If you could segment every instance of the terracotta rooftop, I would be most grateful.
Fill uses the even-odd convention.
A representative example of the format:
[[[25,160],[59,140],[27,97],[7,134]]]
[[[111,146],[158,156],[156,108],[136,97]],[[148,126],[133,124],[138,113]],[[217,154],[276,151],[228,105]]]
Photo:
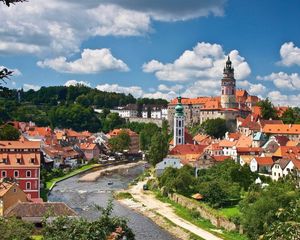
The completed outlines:
[[[80,149],[85,150],[91,150],[95,149],[96,145],[95,143],[84,143],[80,144]]]
[[[229,156],[211,156],[218,162],[222,162],[228,159],[232,160],[233,159]]]
[[[39,167],[40,165],[40,153],[33,153],[27,152],[13,153],[7,152],[9,153],[0,153],[0,166],[4,166],[17,167],[19,168],[31,166],[32,167]]]
[[[264,133],[281,134],[300,134],[300,124],[266,124],[265,126],[264,124],[263,131]]]
[[[203,134],[199,134],[201,133],[197,134],[198,135],[194,136],[193,140],[199,143],[200,143],[204,140],[210,137],[210,136]]]
[[[41,203],[27,202],[19,202],[10,208],[5,212],[5,216],[7,217],[11,217],[13,216],[21,218],[26,217],[39,217],[39,218],[43,217],[47,214],[50,214],[51,217],[66,216],[77,216],[77,213],[65,204],[66,203],[60,202],[45,202]]]
[[[240,158],[241,159],[246,163],[249,165],[251,161],[254,157],[251,155],[241,155]]]
[[[40,149],[41,143],[38,141],[0,141],[0,149]]]
[[[237,148],[242,147],[251,147],[252,143],[252,138],[248,136],[242,135],[241,135],[239,139],[237,141],[236,146]]]
[[[281,158],[285,157],[293,159],[298,159],[300,155],[300,147],[295,146],[293,147],[284,146],[280,146],[273,155],[275,157],[281,157]]]
[[[112,137],[115,136],[119,135],[122,131],[124,131],[130,136],[135,136],[139,135],[135,132],[129,129],[125,129],[125,128],[123,129],[115,129],[109,132],[108,135]]]
[[[237,141],[236,140],[232,140],[234,141],[223,139],[225,140],[221,140],[219,143],[219,146],[224,147],[232,147],[236,145]]]
[[[197,145],[189,144],[185,144],[183,145],[177,145],[170,151],[169,155],[179,155],[196,154],[201,154],[203,151],[206,146],[207,148],[207,145]]]
[[[273,165],[273,161],[272,157],[255,157],[256,162],[257,160],[258,165],[264,166],[265,165]]]
[[[1,182],[0,180],[0,198],[4,196],[14,184],[15,183],[5,182]]]

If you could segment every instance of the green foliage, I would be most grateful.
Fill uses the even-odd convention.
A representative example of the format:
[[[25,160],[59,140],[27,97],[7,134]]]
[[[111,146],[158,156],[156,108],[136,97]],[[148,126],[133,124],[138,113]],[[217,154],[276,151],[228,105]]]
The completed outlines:
[[[108,113],[105,118],[105,119],[102,120],[103,125],[102,129],[104,132],[108,132],[113,129],[122,127],[122,126],[125,122],[125,120],[121,118],[118,114],[119,113]]]
[[[262,100],[256,104],[260,107],[261,107],[262,118],[265,119],[278,119],[277,111],[276,110],[271,102],[267,97],[265,100]]]
[[[282,114],[281,119],[285,124],[289,124],[300,123],[300,112],[298,107],[294,108],[289,108]]]
[[[113,137],[110,139],[109,140],[109,144],[114,152],[122,152],[129,149],[130,141],[131,141],[130,137],[126,131],[124,130],[122,130],[118,136]]]
[[[12,126],[10,124],[6,124],[2,126],[0,126],[0,140],[18,140],[20,136],[20,132]]]
[[[258,239],[260,235],[270,230],[269,228],[275,220],[281,222],[281,221],[277,214],[280,209],[288,207],[290,203],[300,198],[299,189],[296,188],[296,184],[292,181],[287,179],[276,182],[272,182],[269,186],[264,189],[257,187],[253,187],[246,196],[244,200],[240,202],[240,207],[242,214],[242,223],[250,239]]]
[[[119,239],[125,239],[132,240],[134,239],[134,235],[131,229],[127,225],[127,223],[125,219],[119,217],[115,217],[111,216],[112,210],[112,203],[110,202],[106,208],[96,207],[101,213],[100,217],[93,221],[88,221],[82,218],[74,218],[60,217],[56,219],[50,223],[46,223],[43,231],[44,239],[47,240],[73,239],[82,240],[96,240]],[[115,238],[111,237],[115,236]]]
[[[14,218],[7,218],[5,219],[0,217],[0,234],[1,240],[30,240],[33,232],[33,225],[25,222],[21,220]]]
[[[159,132],[154,132],[156,133],[152,136],[150,145],[149,150],[148,156],[147,156],[150,163],[154,166],[158,163],[163,160],[163,158],[167,155],[168,151],[168,138],[163,134]]]
[[[225,120],[220,118],[215,118],[217,119],[209,119],[202,123],[200,127],[201,130],[206,134],[212,136],[216,138],[222,138],[228,130],[226,125],[226,121]]]

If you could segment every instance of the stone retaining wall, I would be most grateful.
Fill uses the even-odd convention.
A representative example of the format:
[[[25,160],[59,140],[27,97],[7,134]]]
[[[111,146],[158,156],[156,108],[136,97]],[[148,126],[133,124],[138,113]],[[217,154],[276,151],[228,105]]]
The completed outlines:
[[[199,204],[194,200],[188,198],[178,194],[173,193],[175,194],[169,194],[169,198],[175,202],[188,209],[194,211],[198,212],[202,218],[209,220],[213,225],[219,228],[223,228],[226,230],[230,231],[234,231],[239,230],[239,227],[235,224],[227,219],[227,218],[220,216],[219,216],[211,211],[200,204]]]

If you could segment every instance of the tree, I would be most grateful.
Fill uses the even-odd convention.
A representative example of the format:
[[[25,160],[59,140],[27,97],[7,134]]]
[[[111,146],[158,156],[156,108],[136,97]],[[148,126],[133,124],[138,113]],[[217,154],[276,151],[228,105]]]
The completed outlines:
[[[10,124],[6,124],[2,126],[0,126],[0,140],[7,140],[5,141],[10,140],[10,141],[13,140],[18,140],[20,136],[20,132],[12,126]]]
[[[103,124],[103,128],[102,128],[104,132],[108,132],[113,129],[121,127],[125,122],[125,120],[120,117],[118,113],[109,113],[104,120]]]
[[[29,223],[26,223],[21,220],[14,218],[1,218],[0,216],[0,226],[1,240],[12,240],[10,239],[19,240],[30,240],[33,232],[33,225]]]
[[[134,239],[134,235],[131,229],[127,225],[127,223],[125,219],[119,217],[115,217],[111,216],[112,212],[113,206],[110,201],[106,208],[102,208],[96,205],[96,209],[101,212],[101,216],[93,221],[88,221],[82,218],[74,218],[60,217],[51,222],[46,222],[43,231],[44,240],[72,239],[83,240],[89,239],[90,240],[112,240],[123,239],[132,240]]]
[[[261,101],[257,103],[257,106],[261,107],[262,118],[265,119],[278,119],[277,111],[276,110],[271,102],[267,97],[265,100],[261,100]]]
[[[151,164],[154,166],[158,163],[163,160],[163,158],[167,155],[168,151],[168,142],[160,132],[156,132],[153,136],[152,135],[151,142],[149,150],[148,158]]]
[[[217,138],[222,138],[228,130],[226,125],[226,121],[225,120],[220,118],[215,118],[217,119],[209,119],[204,122],[201,124],[201,128],[204,132],[204,133],[214,137]]]
[[[299,122],[299,113],[296,109],[292,108],[289,108],[282,114],[281,119],[285,124],[293,124],[297,122],[298,120]]]
[[[114,152],[122,152],[129,149],[129,147],[131,140],[129,134],[124,130],[122,130],[118,135],[109,139],[109,144]]]

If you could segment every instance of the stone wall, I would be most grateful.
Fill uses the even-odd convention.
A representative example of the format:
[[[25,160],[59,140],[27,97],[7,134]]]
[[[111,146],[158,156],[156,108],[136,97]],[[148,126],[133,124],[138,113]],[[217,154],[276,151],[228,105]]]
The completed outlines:
[[[198,212],[202,218],[209,220],[213,225],[219,228],[223,228],[226,230],[230,231],[234,231],[239,230],[239,227],[235,224],[227,219],[227,218],[220,216],[212,210],[208,209],[192,199],[190,199],[181,195],[177,194],[173,193],[175,194],[169,194],[169,198],[175,202],[188,209],[191,210]]]
[[[132,118],[126,118],[126,121],[132,122],[147,123],[153,123],[160,127],[162,126],[163,119],[162,121],[162,119],[158,119],[146,118],[130,117]]]

